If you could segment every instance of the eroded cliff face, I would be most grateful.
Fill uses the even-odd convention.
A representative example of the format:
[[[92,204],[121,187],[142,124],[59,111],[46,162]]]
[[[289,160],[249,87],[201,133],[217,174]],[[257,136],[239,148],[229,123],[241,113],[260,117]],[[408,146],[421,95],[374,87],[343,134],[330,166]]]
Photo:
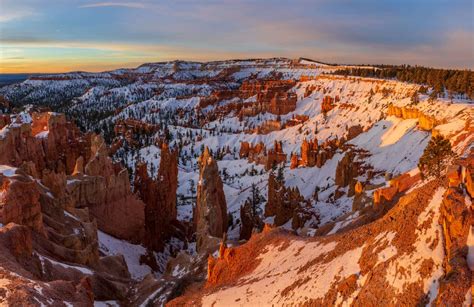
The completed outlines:
[[[2,181],[1,215],[0,244],[2,248],[0,254],[2,265],[1,271],[4,281],[2,285],[8,294],[3,302],[13,305],[28,302],[32,304],[45,304],[59,300],[88,306],[93,304],[94,299],[123,299],[131,281],[127,266],[122,256],[100,257],[99,252],[97,221],[89,216],[88,209],[69,208],[70,212],[64,210],[61,199],[54,197],[53,193],[38,180],[30,176],[20,169],[3,167],[0,170],[0,176]]]
[[[146,205],[132,193],[127,169],[123,168],[119,165],[113,163],[111,159],[108,155],[108,149],[102,137],[94,134],[91,141],[91,159],[84,165],[84,174],[79,173],[72,176],[67,188],[75,201],[75,206],[79,208],[89,208],[91,215],[96,218],[99,228],[108,233],[120,238],[137,242],[142,242],[144,238],[144,210]],[[80,161],[75,165],[81,165]]]
[[[0,174],[0,222],[5,225],[9,223],[14,223],[27,226],[42,235],[46,237],[46,232],[44,228],[42,210],[41,212],[40,194],[37,183],[24,174],[16,174],[17,170],[14,168],[7,168],[3,167],[2,171],[10,176]]]
[[[423,130],[430,131],[437,125],[441,123],[434,117],[426,114],[416,108],[412,107],[398,107],[390,104],[387,111],[387,115],[392,115],[400,118],[407,119],[418,119],[418,124],[419,128]]]
[[[440,289],[435,302],[440,305],[456,305],[466,297],[466,292],[472,290],[472,284],[474,279],[472,261],[472,234],[474,222],[474,216],[473,197],[469,193],[468,188],[470,177],[465,175],[474,169],[474,153],[471,151],[471,155],[464,159],[457,161],[451,168],[451,172],[448,172],[448,188],[444,194],[440,210],[440,214],[439,223],[442,227],[443,239],[445,256],[443,264],[445,274],[440,281]]]
[[[228,225],[227,214],[227,207],[222,181],[219,175],[217,163],[211,156],[207,146],[199,159],[200,174],[197,189],[197,200],[195,209],[193,213],[193,219],[195,226],[197,238],[197,250],[209,247],[207,242],[213,238],[221,238],[227,230]]]
[[[3,128],[0,140],[0,164],[20,167],[51,190],[53,196],[61,200],[63,208],[89,208],[91,215],[96,218],[100,229],[115,236],[140,242],[144,233],[144,204],[131,192],[129,178],[127,170],[119,165],[113,163],[108,154],[108,150],[104,141],[100,136],[91,134],[83,134],[61,114],[46,112],[46,113],[31,113],[31,123],[25,123],[17,122]],[[37,192],[32,192],[19,197],[29,197],[29,206],[34,207]],[[21,189],[28,190],[26,182],[13,184],[12,190],[17,185],[24,185]],[[21,216],[24,214],[15,214]]]

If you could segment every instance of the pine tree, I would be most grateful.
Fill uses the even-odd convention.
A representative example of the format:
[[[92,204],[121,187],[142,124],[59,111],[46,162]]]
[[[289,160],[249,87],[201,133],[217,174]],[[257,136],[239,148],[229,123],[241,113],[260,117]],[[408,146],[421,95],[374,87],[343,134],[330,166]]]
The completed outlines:
[[[441,136],[436,136],[430,140],[421,157],[418,165],[420,170],[423,177],[434,176],[439,178],[451,159],[455,156],[452,150],[450,142],[446,139]]]
[[[259,189],[255,183],[252,183],[251,188],[251,195],[247,200],[251,205],[252,211],[252,215],[255,219],[257,216],[258,218],[261,213],[260,211],[259,204],[266,201],[266,200],[261,194]]]
[[[285,180],[284,175],[284,168],[281,164],[280,167],[279,166],[276,178],[276,181],[282,185],[284,185]]]

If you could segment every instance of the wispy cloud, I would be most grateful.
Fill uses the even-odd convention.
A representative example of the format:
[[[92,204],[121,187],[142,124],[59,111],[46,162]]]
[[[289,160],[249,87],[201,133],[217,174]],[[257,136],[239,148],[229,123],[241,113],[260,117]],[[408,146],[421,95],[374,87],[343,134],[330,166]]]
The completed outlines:
[[[131,8],[142,9],[146,8],[145,4],[137,2],[96,2],[98,3],[93,3],[79,6],[79,8],[89,8],[108,7],[122,7]]]
[[[21,19],[35,14],[33,9],[29,7],[22,4],[18,4],[15,0],[0,0],[0,23],[4,23]]]

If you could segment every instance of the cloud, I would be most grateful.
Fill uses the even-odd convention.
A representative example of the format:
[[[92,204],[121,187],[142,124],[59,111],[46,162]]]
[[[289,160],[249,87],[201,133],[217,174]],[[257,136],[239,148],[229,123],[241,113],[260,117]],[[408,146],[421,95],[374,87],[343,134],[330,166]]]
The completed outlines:
[[[93,3],[79,6],[79,8],[88,8],[107,7],[122,7],[131,8],[142,9],[146,8],[145,4],[137,2],[96,2],[98,3]]]
[[[0,0],[0,23],[4,23],[24,18],[30,16],[35,15],[34,10],[31,8],[24,5],[18,4],[14,1],[8,0]]]

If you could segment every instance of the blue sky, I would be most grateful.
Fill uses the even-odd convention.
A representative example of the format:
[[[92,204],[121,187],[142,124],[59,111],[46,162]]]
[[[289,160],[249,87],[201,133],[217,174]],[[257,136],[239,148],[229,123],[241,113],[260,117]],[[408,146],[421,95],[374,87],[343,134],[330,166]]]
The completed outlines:
[[[421,0],[417,1],[367,0],[350,1],[346,0],[241,1],[237,0],[210,1],[118,0],[105,1],[83,0],[0,0],[0,72],[45,72],[79,70],[97,71],[121,67],[134,67],[144,62],[183,59],[200,61],[235,58],[285,56],[295,58],[302,56],[329,62],[356,63],[416,64],[439,67],[474,68],[474,9],[472,0]]]

